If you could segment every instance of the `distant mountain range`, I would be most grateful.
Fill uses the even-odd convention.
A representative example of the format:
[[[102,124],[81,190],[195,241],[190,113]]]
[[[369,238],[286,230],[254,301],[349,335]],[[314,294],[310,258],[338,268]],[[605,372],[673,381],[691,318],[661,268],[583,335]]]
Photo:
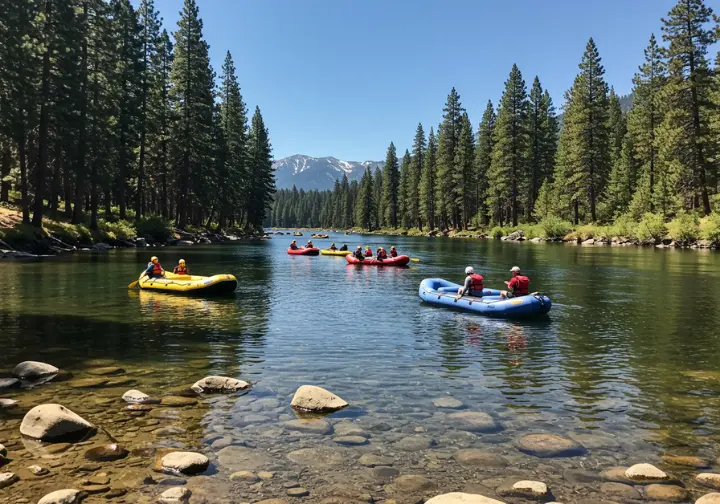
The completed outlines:
[[[276,187],[280,189],[291,189],[294,185],[297,189],[312,190],[323,190],[332,189],[336,179],[341,179],[345,173],[351,183],[354,179],[359,181],[368,166],[374,172],[376,166],[383,167],[385,162],[371,161],[365,161],[361,162],[340,160],[333,157],[327,157],[317,158],[299,154],[274,161],[273,166],[275,171]]]

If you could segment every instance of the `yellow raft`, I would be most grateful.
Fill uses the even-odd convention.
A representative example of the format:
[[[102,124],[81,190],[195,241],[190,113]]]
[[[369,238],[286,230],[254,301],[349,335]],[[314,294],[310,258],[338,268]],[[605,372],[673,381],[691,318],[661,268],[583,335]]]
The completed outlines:
[[[343,251],[338,250],[322,249],[321,248],[321,253],[322,255],[335,256],[346,256],[351,253],[351,252],[347,250]]]
[[[149,278],[144,276],[137,282],[140,289],[166,292],[180,294],[205,296],[227,294],[233,293],[237,287],[237,280],[232,274],[219,274],[208,277],[192,275],[178,275],[171,273],[166,273],[166,278]]]

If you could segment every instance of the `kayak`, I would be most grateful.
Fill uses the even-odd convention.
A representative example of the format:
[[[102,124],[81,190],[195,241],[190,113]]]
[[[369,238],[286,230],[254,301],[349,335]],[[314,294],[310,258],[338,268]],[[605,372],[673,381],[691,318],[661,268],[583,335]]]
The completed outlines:
[[[287,253],[290,255],[301,255],[316,256],[320,253],[319,249],[315,248],[306,248],[302,247],[294,250],[290,248],[287,249]]]
[[[360,261],[353,254],[348,254],[345,259],[351,264],[357,264],[379,266],[405,266],[411,261],[408,255],[400,255],[394,258],[390,257],[383,260],[379,260],[374,257],[365,258],[364,260]]]
[[[230,274],[219,274],[208,277],[193,275],[178,275],[171,273],[166,273],[166,278],[149,278],[145,276],[138,281],[138,285],[140,289],[190,295],[202,295],[207,296],[233,293],[237,287],[237,278]]]
[[[443,279],[435,278],[429,278],[422,281],[419,288],[419,297],[425,302],[461,310],[469,311],[493,317],[508,318],[516,318],[529,317],[547,314],[550,310],[552,305],[551,301],[547,296],[537,293],[509,299],[501,300],[499,290],[491,289],[484,289],[482,297],[464,296],[456,301],[457,292],[462,286]]]
[[[343,256],[343,257],[351,253],[350,251],[346,250],[343,251],[339,250],[321,249],[320,253],[323,255],[332,256]]]

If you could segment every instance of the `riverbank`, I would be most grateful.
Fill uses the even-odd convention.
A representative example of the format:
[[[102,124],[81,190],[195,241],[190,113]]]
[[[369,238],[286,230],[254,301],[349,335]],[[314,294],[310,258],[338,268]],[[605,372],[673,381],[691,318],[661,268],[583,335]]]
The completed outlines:
[[[235,230],[220,233],[200,228],[182,230],[172,227],[170,222],[158,217],[144,218],[138,222],[123,220],[110,221],[101,219],[97,230],[90,230],[85,224],[72,224],[62,219],[46,219],[42,229],[23,223],[21,213],[16,209],[0,205],[0,259],[29,259],[79,251],[105,251],[115,248],[134,248],[176,246],[185,246],[199,244],[221,243],[246,239],[260,239],[262,235]]]

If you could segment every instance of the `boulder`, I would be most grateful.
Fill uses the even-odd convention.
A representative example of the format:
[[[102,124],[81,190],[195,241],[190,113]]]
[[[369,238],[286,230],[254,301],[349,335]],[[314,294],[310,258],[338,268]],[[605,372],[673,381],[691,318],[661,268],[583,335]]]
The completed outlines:
[[[696,476],[696,482],[704,486],[716,489],[720,489],[720,474],[714,473],[701,473]]]
[[[23,379],[27,379],[31,380],[58,373],[60,370],[56,367],[46,363],[34,361],[25,361],[15,366],[12,372],[14,376]]]
[[[694,504],[720,504],[720,493],[711,493],[703,496],[696,500]]]
[[[10,472],[0,473],[0,489],[7,487],[18,481],[18,477],[14,473]]]
[[[250,388],[250,384],[244,381],[222,376],[208,376],[196,382],[191,386],[192,390],[198,393],[213,393],[234,392]]]
[[[566,457],[582,455],[586,452],[585,448],[578,443],[570,439],[554,434],[528,434],[520,437],[516,441],[516,446],[521,452],[541,458],[558,457]]]
[[[158,504],[185,504],[189,502],[191,494],[190,490],[184,487],[173,487],[163,492],[158,499]]]
[[[177,474],[192,475],[201,473],[205,471],[209,464],[209,459],[205,456],[201,454],[193,452],[171,452],[163,457],[161,463],[162,469],[173,474]]]
[[[146,394],[138,390],[129,390],[123,394],[122,399],[126,402],[130,404],[150,404],[159,403],[159,400],[155,400]]]
[[[477,494],[462,493],[458,492],[451,493],[443,494],[432,498],[425,502],[427,504],[504,504],[503,502]]]
[[[524,231],[522,230],[518,230],[514,232],[503,238],[503,240],[508,241],[524,241],[525,239]]]
[[[495,421],[489,414],[481,412],[458,412],[447,415],[447,419],[449,424],[457,429],[472,432],[488,433],[495,432],[502,430],[502,426]]]
[[[640,464],[636,464],[632,466],[625,471],[625,476],[629,479],[635,481],[657,481],[669,479],[666,473],[651,464],[642,463]]]
[[[302,385],[296,392],[290,405],[295,409],[303,411],[324,412],[330,412],[339,410],[349,406],[346,401],[332,393],[320,387],[309,385]]]
[[[46,495],[39,500],[37,504],[76,504],[80,502],[84,496],[84,494],[78,490],[72,489],[64,489],[55,491]]]
[[[45,441],[53,441],[68,437],[80,437],[90,432],[95,430],[95,427],[90,423],[70,410],[59,404],[44,404],[31,409],[25,416],[21,424],[20,429],[21,434],[28,437]]]

